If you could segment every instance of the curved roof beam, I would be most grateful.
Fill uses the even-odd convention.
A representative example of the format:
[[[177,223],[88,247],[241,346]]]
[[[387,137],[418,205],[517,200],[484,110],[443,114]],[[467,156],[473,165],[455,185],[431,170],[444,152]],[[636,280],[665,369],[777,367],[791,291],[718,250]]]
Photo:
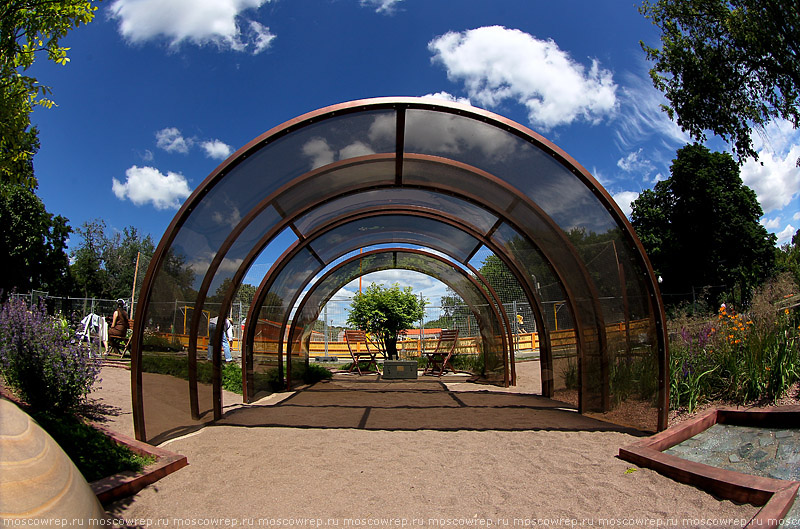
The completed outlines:
[[[459,232],[472,239],[475,246],[485,244],[497,254],[515,275],[534,306],[541,306],[527,275],[515,265],[512,258],[505,254],[504,249],[498,247],[468,226],[459,221],[434,212],[412,207],[397,207],[390,210],[377,211],[370,209],[353,213],[347,213],[318,228],[302,241],[298,241],[277,260],[258,288],[249,310],[243,339],[246,345],[253,342],[255,328],[248,325],[256,318],[267,295],[271,293],[272,285],[281,278],[282,273],[294,259],[302,259],[306,279],[296,278],[291,288],[299,295],[307,283],[328,264],[340,257],[362,246],[402,242],[430,247],[448,255],[458,261],[465,262],[466,256],[455,253],[451,238],[458,237]],[[380,238],[372,240],[362,240],[350,238],[338,244],[335,253],[327,254],[322,258],[312,251],[306,251],[309,247],[338,228],[356,226],[358,221],[366,221],[373,218],[393,219],[403,232],[399,237],[395,231],[382,232],[378,225],[374,234],[381,234]],[[443,226],[449,231],[441,237],[425,237],[407,228],[410,221],[402,220],[400,216],[416,217],[425,220],[432,233],[436,233],[436,226]],[[285,323],[297,297],[290,302],[282,301],[282,312],[273,314],[270,319]],[[253,366],[248,366],[243,378],[248,379]],[[281,341],[285,330],[282,326],[279,336]],[[322,247],[334,247],[322,241]],[[277,292],[273,299],[282,297]]]
[[[660,375],[659,428],[665,427],[668,396],[665,318],[654,274],[640,244],[627,220],[611,198],[581,166],[557,147],[529,129],[488,111],[443,102],[410,98],[384,98],[340,104],[306,114],[274,128],[252,141],[226,161],[199,186],[174,218],[154,254],[140,296],[140,311],[133,337],[132,393],[134,402],[134,420],[138,438],[145,439],[141,368],[141,341],[150,304],[157,275],[168,260],[182,259],[181,245],[200,250],[206,239],[211,247],[218,247],[223,238],[206,230],[217,229],[203,221],[227,212],[212,209],[244,187],[248,192],[237,205],[241,211],[251,211],[254,197],[264,197],[305,171],[298,156],[307,141],[319,138],[326,125],[334,127],[340,157],[345,158],[357,150],[357,140],[369,138],[371,152],[393,153],[394,184],[405,184],[412,153],[442,156],[485,169],[509,183],[520,197],[535,194],[546,207],[546,214],[558,221],[565,231],[573,226],[590,229],[594,226],[619,229],[632,258],[643,273],[635,278],[636,284],[646,290],[647,310],[654,327]],[[196,247],[189,244],[197,232],[208,236]],[[264,160],[269,160],[270,177],[263,178]],[[194,274],[203,275],[206,264],[194,268]],[[593,324],[602,340],[602,321]],[[567,175],[574,177],[580,185],[568,181]]]
[[[504,354],[508,354],[514,337],[502,304],[493,289],[479,273],[475,278],[461,267],[439,255],[415,249],[396,248],[370,250],[352,257],[338,264],[326,272],[320,279],[316,281],[296,306],[295,315],[289,327],[287,349],[287,358],[290,359],[295,344],[302,346],[310,336],[309,330],[318,317],[322,306],[338,291],[353,279],[378,271],[393,269],[401,269],[415,271],[436,278],[452,289],[469,307],[479,323],[484,316],[476,304],[480,303],[492,308],[494,319],[502,319]],[[375,256],[382,257],[390,255],[391,259],[376,260]],[[307,306],[310,312],[307,317],[301,316]],[[287,368],[287,380],[290,376],[291,370]],[[315,299],[313,306],[306,304]],[[296,297],[291,304],[295,307]],[[336,274],[347,273],[344,277]],[[513,364],[513,358],[509,357],[509,361]],[[280,335],[284,335],[283,328]]]

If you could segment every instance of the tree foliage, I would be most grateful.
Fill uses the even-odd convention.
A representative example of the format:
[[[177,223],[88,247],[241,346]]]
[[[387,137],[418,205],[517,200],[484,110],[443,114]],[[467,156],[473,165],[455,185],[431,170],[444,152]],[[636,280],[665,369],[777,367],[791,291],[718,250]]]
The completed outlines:
[[[69,263],[66,251],[66,239],[71,231],[66,218],[50,214],[40,199],[29,189],[21,185],[0,181],[0,225],[4,226],[0,234],[0,253],[3,257],[3,272],[0,276],[0,289],[5,295],[15,288],[18,292],[28,292],[32,289],[44,290],[54,294],[66,294],[70,286],[69,277]]]
[[[800,230],[797,230],[792,238],[791,243],[787,243],[781,246],[778,256],[778,267],[781,272],[790,272],[796,284],[800,285]]]
[[[56,2],[49,0],[5,0],[0,6],[0,180],[21,184],[31,189],[37,188],[31,161],[38,148],[38,132],[30,123],[30,113],[35,105],[50,107],[54,104],[49,97],[51,89],[25,73],[33,64],[37,54],[46,54],[49,59],[64,66],[69,60],[67,53],[69,48],[60,45],[60,41],[72,28],[89,22],[93,19],[96,8],[90,0],[63,0]]]
[[[641,44],[648,58],[655,63],[650,73],[655,87],[663,92],[670,104],[664,108],[677,123],[696,140],[705,140],[705,131],[710,131],[731,143],[740,160],[758,156],[751,141],[751,128],[760,129],[775,118],[790,120],[796,129],[800,121],[798,94],[800,90],[800,11],[796,0],[659,0],[652,2],[645,0],[640,11],[661,30],[661,49]]]
[[[644,190],[632,204],[632,223],[657,273],[663,280],[661,289],[669,305],[691,298],[693,290],[697,293],[706,286],[732,288],[737,285],[743,293],[762,283],[775,268],[775,238],[759,222],[762,210],[753,191],[741,182],[738,165],[728,153],[712,152],[697,143],[681,148],[671,166],[671,175],[667,180],[658,182],[653,190]],[[717,303],[719,299],[710,299],[710,303]]]
[[[385,287],[374,282],[363,292],[356,294],[352,300],[347,321],[348,324],[371,334],[381,343],[390,358],[397,358],[396,346],[398,337],[402,335],[406,329],[410,328],[424,316],[425,301],[414,295],[410,286],[402,289],[396,284],[390,287]]]
[[[127,227],[108,236],[105,223],[101,220],[96,219],[85,223],[76,230],[82,241],[71,253],[73,261],[71,267],[72,274],[75,284],[76,293],[83,297],[97,297],[109,299],[129,298],[132,292],[134,276],[137,280],[137,289],[141,284],[150,259],[154,252],[154,245],[150,235],[142,236],[135,227]],[[139,260],[137,273],[137,255]]]

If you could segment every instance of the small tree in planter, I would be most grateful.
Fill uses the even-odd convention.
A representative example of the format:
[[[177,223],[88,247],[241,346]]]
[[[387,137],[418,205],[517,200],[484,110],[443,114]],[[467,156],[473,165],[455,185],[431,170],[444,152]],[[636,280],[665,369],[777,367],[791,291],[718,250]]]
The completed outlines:
[[[352,301],[347,323],[352,326],[372,334],[383,347],[389,359],[398,359],[397,341],[400,336],[424,316],[425,301],[415,296],[410,286],[402,289],[396,284],[390,287],[385,287],[378,284],[372,284],[362,293],[356,294]]]

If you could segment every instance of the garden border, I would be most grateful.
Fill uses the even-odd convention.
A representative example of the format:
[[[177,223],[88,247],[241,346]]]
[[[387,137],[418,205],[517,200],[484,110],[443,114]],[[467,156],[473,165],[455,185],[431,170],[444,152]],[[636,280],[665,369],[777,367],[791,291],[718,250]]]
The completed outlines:
[[[116,444],[125,446],[135,453],[141,456],[151,456],[156,458],[156,462],[138,471],[125,471],[88,483],[91,489],[101,503],[105,506],[120,499],[134,495],[145,487],[178,470],[188,465],[188,460],[186,456],[136,440],[125,435],[113,431],[95,421],[83,421],[93,428],[100,431]],[[23,404],[5,388],[0,387],[0,398],[4,398],[19,405]]]
[[[102,432],[114,442],[127,447],[133,452],[143,456],[152,456],[156,458],[156,462],[138,471],[125,471],[91,482],[90,486],[100,502],[105,506],[120,499],[134,495],[145,487],[178,470],[188,465],[188,461],[186,456],[136,440],[108,429],[104,426],[96,423],[89,423],[93,427]]]
[[[796,428],[800,421],[800,406],[784,406],[775,408],[746,410],[730,407],[720,407],[712,409],[680,424],[620,449],[618,457],[639,466],[652,469],[677,481],[695,486],[720,497],[738,502],[750,503],[762,507],[746,527],[777,527],[791,508],[800,489],[800,481],[781,480],[745,474],[683,459],[673,455],[663,453],[663,451],[694,436],[716,424],[728,424],[770,427]]]

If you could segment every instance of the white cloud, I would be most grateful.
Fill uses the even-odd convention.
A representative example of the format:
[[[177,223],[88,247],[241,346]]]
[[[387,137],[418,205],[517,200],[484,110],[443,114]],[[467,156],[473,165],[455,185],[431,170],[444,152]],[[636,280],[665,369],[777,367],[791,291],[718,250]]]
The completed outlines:
[[[777,243],[779,246],[788,242],[791,242],[792,238],[796,231],[796,228],[789,224],[779,233],[777,233]]]
[[[469,98],[458,97],[451,94],[445,91],[439,91],[441,92],[427,94],[423,97],[459,103],[468,105],[472,106],[471,102]]]
[[[630,218],[632,210],[632,206],[631,203],[638,198],[639,194],[638,192],[628,191],[623,191],[613,195],[613,198],[627,218]]]
[[[654,177],[650,183],[655,184],[659,182],[664,181],[668,178],[663,175],[663,174],[659,172]]]
[[[184,154],[188,154],[189,149],[193,144],[193,140],[184,138],[181,133],[180,130],[174,127],[169,127],[156,132],[157,147],[169,152],[178,152]]]
[[[254,48],[252,53],[255,55],[268,48],[276,37],[269,29],[269,28],[255,21],[250,21],[249,23],[252,36],[252,40]]]
[[[215,159],[223,160],[227,158],[233,151],[232,147],[217,139],[201,142],[201,146],[205,151],[207,157]]]
[[[311,158],[311,168],[314,169],[328,164],[333,162],[335,158],[335,154],[324,138],[312,138],[303,145],[302,150],[303,154]]]
[[[616,133],[617,140],[623,150],[628,150],[634,145],[646,141],[655,135],[660,138],[664,146],[669,150],[673,150],[677,147],[691,142],[689,135],[683,132],[677,124],[669,119],[668,115],[659,106],[667,101],[661,92],[654,88],[648,78],[628,74],[624,76],[625,86],[621,88],[620,103],[620,111],[616,116],[619,127]]]
[[[655,168],[651,161],[642,155],[642,147],[638,150],[630,153],[617,161],[617,166],[624,171],[628,173],[635,173],[647,177]]]
[[[173,48],[186,41],[199,45],[214,44],[224,49],[231,49],[235,51],[246,51],[251,48],[255,55],[268,47],[274,38],[267,28],[257,22],[241,17],[244,11],[261,7],[267,0],[114,0],[109,8],[110,17],[117,21],[120,34],[133,43],[139,43],[160,38],[167,38]]]
[[[793,220],[798,221],[800,221],[800,212],[795,212],[793,216]]]
[[[394,13],[395,6],[403,0],[360,0],[360,5],[362,6],[375,7],[377,13],[390,14]]]
[[[342,160],[355,157],[375,154],[375,151],[367,145],[360,141],[355,142],[339,150],[339,159]]]
[[[800,153],[800,131],[794,129],[789,122],[779,121],[767,126],[762,136],[753,136],[754,146],[759,154],[759,161],[748,160],[742,167],[741,176],[744,183],[755,191],[764,213],[781,209],[789,204],[800,192],[800,168],[796,166]]]
[[[552,40],[540,40],[524,32],[499,26],[491,26],[474,29],[459,33],[449,32],[432,40],[427,47],[433,54],[433,61],[443,64],[450,80],[463,82],[470,99],[482,105],[496,106],[505,100],[515,101],[527,107],[530,124],[546,130],[581,119],[595,123],[614,113],[617,105],[616,86],[609,70],[602,69],[596,59],[588,69],[576,62]]]
[[[777,217],[773,219],[769,219],[763,218],[759,222],[768,230],[773,231],[779,228],[781,223],[781,217]]]
[[[132,166],[126,172],[126,180],[123,184],[115,178],[112,179],[112,189],[115,195],[121,200],[128,199],[134,204],[138,206],[150,203],[159,210],[179,208],[183,200],[189,196],[191,192],[187,181],[181,174],[169,172],[165,175],[155,168]]]

